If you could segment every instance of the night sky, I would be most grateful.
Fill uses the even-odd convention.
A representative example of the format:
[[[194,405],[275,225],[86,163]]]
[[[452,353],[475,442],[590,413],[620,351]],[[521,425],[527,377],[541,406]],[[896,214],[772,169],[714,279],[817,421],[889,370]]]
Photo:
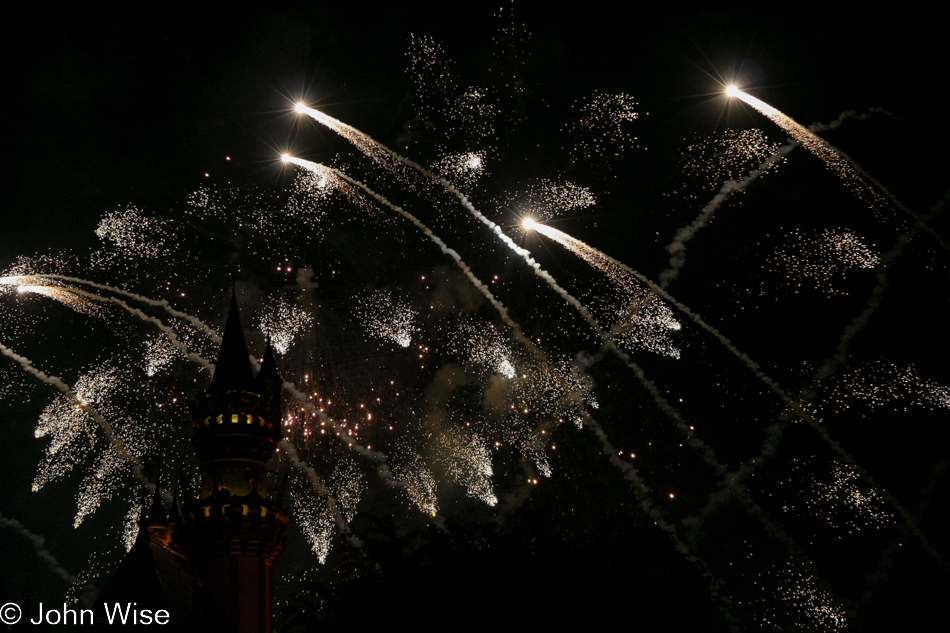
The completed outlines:
[[[679,623],[721,630],[838,630],[829,613],[842,613],[849,630],[880,631],[924,625],[950,590],[946,525],[936,516],[948,498],[948,436],[946,156],[939,133],[943,115],[934,90],[945,73],[939,28],[925,16],[810,19],[784,12],[535,9],[531,4],[363,9],[312,3],[296,8],[149,16],[34,13],[29,48],[7,45],[5,190],[0,276],[26,271],[70,275],[165,300],[221,331],[233,274],[252,354],[263,351],[262,323],[288,305],[302,324],[277,362],[285,378],[337,402],[333,418],[374,415],[356,435],[388,455],[396,478],[423,462],[436,483],[439,513],[433,521],[370,460],[300,422],[287,435],[326,481],[345,480],[360,490],[347,538],[335,530],[324,565],[313,555],[293,505],[314,498],[299,481],[291,506],[290,543],[275,572],[279,623],[287,631],[394,622],[553,625],[584,617],[592,626],[616,618],[649,631]],[[740,179],[790,136],[754,109],[722,94],[730,81],[802,124],[828,123],[819,134],[882,185],[873,204],[801,146],[723,205],[688,245],[685,265],[668,290],[752,359],[744,363],[675,307],[676,330],[643,329],[620,344],[657,389],[652,395],[627,362],[606,350],[588,321],[441,187],[384,168],[332,131],[292,109],[299,99],[430,169],[451,153],[482,152],[486,174],[458,188],[611,332],[632,300],[611,280],[554,242],[519,226],[528,211],[656,281],[669,262],[667,246],[731,178]],[[4,355],[0,367],[6,481],[0,496],[0,598],[18,601],[28,583],[38,602],[61,603],[70,587],[62,576],[116,565],[120,525],[140,487],[128,471],[107,479],[102,506],[74,529],[78,495],[107,445],[96,433],[63,474],[32,493],[50,438],[35,436],[42,413],[61,396]],[[192,467],[184,398],[208,383],[208,373],[180,356],[152,377],[127,373],[155,348],[158,331],[115,306],[86,299],[79,308],[0,284],[0,343],[71,385],[108,365],[123,384],[101,408],[142,442],[148,476],[171,482]],[[531,352],[447,256],[391,209],[367,198],[302,194],[300,171],[278,161],[282,152],[336,167],[417,216],[487,284],[539,351]],[[588,423],[580,430],[539,379],[519,392],[476,354],[506,348],[517,373],[538,371],[539,353],[583,384]],[[712,460],[730,472],[760,453],[765,463],[744,481],[748,506],[732,496],[699,521],[698,512],[724,489]],[[797,416],[748,368],[752,361],[828,431],[826,438]],[[458,456],[468,440],[487,447],[492,476],[478,479]],[[437,42],[447,75],[419,73],[420,42]],[[147,218],[132,241],[96,228],[107,218]],[[538,192],[568,182],[597,204],[553,203]],[[415,314],[408,348],[391,335],[396,313]],[[531,456],[525,433],[542,428],[544,460]],[[638,115],[616,125],[606,110],[621,101]],[[215,347],[193,333],[186,343],[213,360]],[[476,479],[498,498],[495,506],[478,497]],[[275,479],[295,469],[283,458]]]

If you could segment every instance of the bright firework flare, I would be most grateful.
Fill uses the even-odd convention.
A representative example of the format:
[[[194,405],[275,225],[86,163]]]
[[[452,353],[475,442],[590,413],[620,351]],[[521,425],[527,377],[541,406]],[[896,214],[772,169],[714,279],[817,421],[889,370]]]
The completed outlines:
[[[0,278],[0,285],[14,286],[18,294],[32,293],[46,296],[65,305],[79,312],[89,315],[101,314],[99,310],[91,301],[68,289],[60,286],[41,283],[43,279],[32,276],[8,276]]]
[[[526,230],[536,230],[538,225],[532,218],[529,217],[522,220],[522,227]]]
[[[284,163],[291,163],[295,164],[299,166],[306,166],[307,161],[303,161],[303,160],[290,155],[285,153],[281,155],[281,161]]]

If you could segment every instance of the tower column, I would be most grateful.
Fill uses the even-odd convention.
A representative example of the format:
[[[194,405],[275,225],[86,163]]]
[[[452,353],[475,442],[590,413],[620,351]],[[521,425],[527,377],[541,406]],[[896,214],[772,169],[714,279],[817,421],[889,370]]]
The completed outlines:
[[[267,463],[274,453],[281,438],[281,379],[274,364],[273,351],[268,343],[260,373],[255,378],[240,323],[236,302],[233,296],[218,361],[211,385],[190,403],[194,420],[194,442],[200,465],[201,489],[187,516],[184,544],[197,576],[195,607],[198,623],[209,630],[242,633],[271,632],[272,566],[285,546],[287,517],[279,502],[269,499],[267,493]]]

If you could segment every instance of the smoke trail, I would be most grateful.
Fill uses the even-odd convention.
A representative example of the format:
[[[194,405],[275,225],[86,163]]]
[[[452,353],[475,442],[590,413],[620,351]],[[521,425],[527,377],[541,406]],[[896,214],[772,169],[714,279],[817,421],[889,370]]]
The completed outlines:
[[[819,132],[828,131],[836,129],[846,121],[844,120],[853,119],[860,121],[867,121],[875,115],[882,115],[893,118],[892,113],[885,109],[880,107],[871,107],[868,111],[860,114],[853,110],[848,110],[843,112],[834,120],[826,123],[816,122],[809,125],[808,128],[811,132]]]
[[[30,360],[16,353],[11,349],[0,343],[0,352],[19,363],[23,369],[32,374],[40,380],[56,387],[63,392],[72,404],[79,408],[95,420],[104,431],[108,439],[117,452],[124,460],[133,462],[133,472],[140,481],[145,481],[143,466],[142,462],[137,456],[130,454],[121,439],[117,437],[110,423],[93,408],[83,403],[69,386],[62,379],[48,374],[36,368]]]
[[[64,568],[47,548],[43,537],[28,530],[20,521],[5,517],[0,511],[0,526],[7,527],[17,531],[31,543],[38,557],[46,562],[52,572],[67,582],[71,584],[78,582],[78,578]]]

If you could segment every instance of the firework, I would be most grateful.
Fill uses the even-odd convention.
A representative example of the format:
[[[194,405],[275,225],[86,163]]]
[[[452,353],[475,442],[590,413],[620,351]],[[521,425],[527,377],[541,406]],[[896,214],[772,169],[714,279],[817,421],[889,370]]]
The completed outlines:
[[[615,519],[656,525],[677,553],[698,566],[747,628],[841,630],[851,618],[842,606],[853,592],[825,569],[840,562],[830,549],[868,543],[867,552],[891,552],[886,541],[905,528],[939,561],[916,522],[844,447],[872,435],[864,419],[905,426],[899,415],[944,410],[950,401],[942,374],[926,366],[919,344],[894,361],[871,340],[859,340],[857,350],[838,348],[833,362],[813,363],[820,341],[850,340],[869,318],[865,312],[838,338],[839,311],[866,279],[899,273],[886,230],[844,217],[813,227],[794,214],[795,205],[813,205],[807,163],[793,170],[791,150],[802,143],[875,212],[896,202],[845,155],[789,118],[735,89],[729,93],[765,113],[795,139],[780,145],[755,128],[695,136],[681,149],[647,129],[646,109],[626,91],[544,95],[541,130],[519,135],[540,87],[525,81],[526,57],[505,57],[503,47],[529,41],[522,30],[504,27],[487,71],[470,79],[435,38],[412,36],[408,72],[417,89],[414,113],[395,138],[382,127],[366,128],[400,153],[336,118],[301,103],[295,108],[352,144],[322,165],[285,155],[283,162],[300,167],[286,189],[269,191],[207,179],[183,204],[157,213],[142,206],[114,207],[90,226],[99,242],[90,251],[21,258],[0,279],[4,367],[0,368],[0,396],[37,402],[35,432],[42,450],[32,483],[45,493],[72,485],[78,507],[69,521],[85,536],[106,507],[120,517],[80,574],[72,595],[115,565],[115,552],[130,547],[143,507],[140,482],[193,477],[182,402],[206,380],[220,340],[221,299],[234,289],[242,306],[251,351],[273,344],[289,396],[280,449],[272,467],[286,476],[289,511],[311,556],[293,560],[305,566],[335,562],[341,539],[357,548],[375,514],[391,522],[410,552],[415,525],[449,526],[468,508],[500,519],[548,503],[544,511],[596,522],[596,507],[609,505]],[[705,319],[665,292],[684,264],[686,245],[728,199],[757,213],[723,241],[689,246],[693,276],[678,291]],[[915,242],[905,250],[919,271],[942,271],[943,262]],[[782,194],[783,226],[804,228],[759,231],[777,189]],[[533,230],[559,243],[591,267],[580,266],[560,250],[528,252]],[[855,451],[869,467],[909,468],[910,460],[862,451]],[[604,251],[543,224],[556,218]],[[564,501],[572,485],[591,499],[588,508]],[[657,159],[643,158],[641,138],[662,143]],[[660,284],[605,254],[616,250]],[[656,276],[651,266],[669,257],[669,268]],[[630,486],[611,491],[609,475]],[[674,233],[666,255],[659,238]],[[642,159],[650,170],[626,169]],[[140,464],[156,464],[146,478]],[[369,547],[353,560],[376,555]]]

